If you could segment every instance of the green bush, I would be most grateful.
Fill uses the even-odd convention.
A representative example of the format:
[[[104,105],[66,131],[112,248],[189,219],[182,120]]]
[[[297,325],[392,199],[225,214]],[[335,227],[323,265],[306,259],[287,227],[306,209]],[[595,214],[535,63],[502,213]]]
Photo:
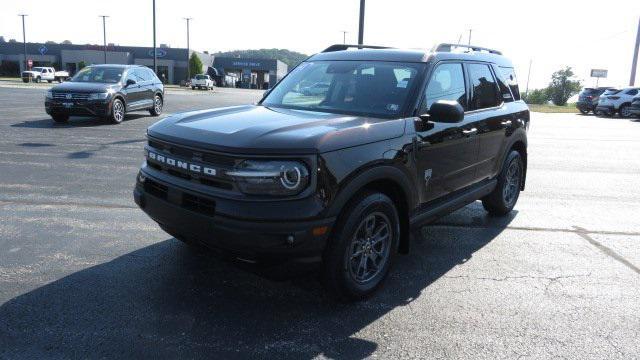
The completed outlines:
[[[549,89],[546,88],[542,89],[536,89],[532,90],[525,96],[523,98],[524,101],[529,104],[536,104],[540,105],[545,104],[549,101],[549,95],[548,90]]]

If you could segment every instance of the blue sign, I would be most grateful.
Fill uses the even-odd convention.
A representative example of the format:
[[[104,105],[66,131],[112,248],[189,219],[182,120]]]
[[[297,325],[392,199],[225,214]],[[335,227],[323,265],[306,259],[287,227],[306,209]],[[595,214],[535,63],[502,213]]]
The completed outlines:
[[[165,50],[161,49],[156,49],[156,58],[160,58],[165,57],[167,53]],[[151,50],[149,50],[148,55],[151,57],[155,56],[154,55],[153,49]]]
[[[39,49],[40,54],[43,55],[48,51],[47,47],[44,45],[42,45]]]

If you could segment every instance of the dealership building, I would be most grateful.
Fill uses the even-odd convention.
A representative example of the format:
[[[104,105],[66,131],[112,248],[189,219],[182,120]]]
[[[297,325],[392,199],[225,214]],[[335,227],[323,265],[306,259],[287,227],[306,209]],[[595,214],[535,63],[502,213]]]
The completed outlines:
[[[203,63],[202,73],[207,73],[215,79],[218,86],[234,86],[248,88],[270,88],[286,74],[288,70],[287,65],[279,60],[269,59],[257,59],[222,57],[215,57],[211,54],[180,48],[172,48],[162,45],[156,49],[156,60],[158,76],[168,83],[177,84],[186,79],[187,73],[188,57],[195,53]],[[81,63],[87,65],[104,63],[104,47],[100,45],[83,45],[48,43],[27,43],[27,60],[31,60],[33,66],[51,66],[59,70],[66,70],[73,75],[80,67]],[[153,48],[147,47],[119,46],[110,44],[107,46],[106,63],[121,64],[135,64],[153,67]],[[0,76],[18,76],[25,68],[23,42],[0,42]]]
[[[84,45],[41,43],[27,43],[27,59],[32,61],[33,66],[52,66],[59,70],[66,70],[73,74],[78,70],[80,62],[86,65],[104,63],[104,47],[100,45]],[[186,79],[188,59],[191,54],[195,53],[203,63],[203,73],[213,65],[213,55],[194,51],[188,51],[184,48],[171,48],[163,46],[156,49],[156,63],[159,77],[166,79],[166,82],[174,84]],[[153,67],[153,47],[116,46],[109,44],[107,48],[106,63],[123,64],[135,64]],[[20,72],[24,70],[24,50],[23,43],[17,42],[2,42],[0,46],[0,62],[4,75],[11,75],[6,72],[15,72],[14,76],[19,76]]]

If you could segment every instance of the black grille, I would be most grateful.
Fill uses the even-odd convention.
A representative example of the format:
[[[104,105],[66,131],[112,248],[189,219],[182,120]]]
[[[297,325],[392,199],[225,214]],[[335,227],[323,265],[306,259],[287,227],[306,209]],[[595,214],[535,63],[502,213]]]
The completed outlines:
[[[215,214],[215,202],[201,197],[185,193],[183,193],[182,198],[182,206],[187,209],[196,212],[211,216]]]
[[[153,148],[165,152],[187,159],[197,158],[202,162],[221,167],[226,167],[230,168],[234,166],[236,162],[235,158],[228,156],[200,151],[193,150],[188,148],[173,144],[166,143],[153,140],[149,140],[148,145]]]
[[[177,145],[151,139],[147,142],[149,147],[163,153],[174,155],[178,158],[188,161],[192,161],[203,164],[208,165],[220,170],[230,170],[236,165],[236,158],[220,154],[206,153]],[[165,172],[170,175],[186,180],[226,190],[233,190],[233,184],[230,178],[215,179],[196,175],[182,169],[168,166],[150,160],[146,163],[156,170]]]
[[[168,187],[147,178],[144,184],[144,188],[146,192],[150,194],[163,199],[167,199],[168,189]]]

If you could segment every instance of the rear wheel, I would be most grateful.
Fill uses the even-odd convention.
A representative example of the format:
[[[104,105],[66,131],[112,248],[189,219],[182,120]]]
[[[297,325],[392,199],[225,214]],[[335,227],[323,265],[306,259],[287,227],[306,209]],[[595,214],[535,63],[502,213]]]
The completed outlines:
[[[620,116],[624,118],[628,118],[632,117],[632,114],[630,110],[630,106],[627,104],[625,104],[621,106],[619,112]]]
[[[400,230],[398,213],[392,200],[384,194],[375,192],[366,192],[355,198],[341,215],[323,259],[324,277],[325,286],[338,297],[343,299],[360,300],[370,296],[381,286],[389,271],[398,248]]]
[[[190,87],[193,89],[191,90],[195,90],[196,87],[194,86]]]
[[[67,114],[51,114],[52,119],[57,123],[63,123],[68,121],[69,117],[69,115]]]
[[[524,166],[522,158],[519,152],[512,150],[508,155],[499,174],[496,188],[488,195],[482,199],[482,204],[486,211],[493,215],[505,215],[511,211],[517,202],[521,188],[524,172]]]
[[[123,101],[118,98],[117,98],[113,100],[112,105],[112,109],[111,114],[109,117],[109,119],[112,123],[117,124],[121,123],[124,119],[125,115],[125,107]]]
[[[153,107],[149,109],[149,111],[152,116],[159,116],[162,112],[163,104],[163,100],[161,96],[159,95],[155,95],[154,98],[154,103]]]
[[[589,110],[584,110],[586,109],[579,108],[580,113],[584,115],[587,115],[589,112]]]

